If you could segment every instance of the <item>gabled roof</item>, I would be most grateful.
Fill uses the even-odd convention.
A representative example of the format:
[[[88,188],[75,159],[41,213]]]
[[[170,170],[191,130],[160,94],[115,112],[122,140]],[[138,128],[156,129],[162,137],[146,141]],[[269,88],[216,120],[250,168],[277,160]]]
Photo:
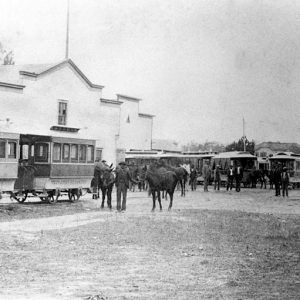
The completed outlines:
[[[300,145],[297,143],[290,143],[272,142],[263,142],[261,143],[256,145],[255,148],[256,151],[262,148],[268,148],[273,151],[276,152],[280,152],[278,151],[285,152],[287,151],[290,152],[300,153]]]
[[[105,86],[95,84],[90,81],[71,59],[67,59],[62,61],[58,63],[44,64],[36,64],[14,65],[0,65],[0,84],[7,84],[19,86],[22,86],[22,80],[20,75],[35,77],[46,74],[57,69],[66,64],[69,64],[74,70],[89,86],[93,88],[101,89]]]
[[[117,94],[117,98],[119,99],[120,98],[131,101],[136,101],[138,102],[142,100],[143,99],[138,98],[125,95],[121,94]]]

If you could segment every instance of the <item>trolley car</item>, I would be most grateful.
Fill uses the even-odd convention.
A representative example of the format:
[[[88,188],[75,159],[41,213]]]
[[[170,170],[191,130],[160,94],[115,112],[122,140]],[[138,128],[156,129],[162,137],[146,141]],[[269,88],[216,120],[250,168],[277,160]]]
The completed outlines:
[[[290,175],[290,184],[291,184],[293,188],[298,187],[300,186],[300,154],[297,154],[289,152],[280,152],[268,158],[269,160],[269,170],[273,169],[273,168],[276,163],[280,163],[282,167],[287,167],[288,170]]]
[[[1,133],[0,156],[6,156],[0,159],[1,166],[0,180],[0,184],[2,192],[9,192],[13,198],[20,202],[24,202],[30,194],[50,203],[55,203],[63,193],[67,194],[72,203],[80,198],[83,189],[89,190],[94,173],[95,140],[81,139],[40,135],[21,134],[19,135]]]
[[[14,185],[18,175],[18,161],[19,155],[18,151],[19,145],[19,134],[12,133],[0,132],[0,198],[2,197],[2,193],[9,193],[14,190]]]
[[[247,181],[249,174],[253,169],[257,169],[257,157],[247,152],[231,151],[233,152],[226,152],[220,153],[212,158],[212,169],[215,169],[216,165],[220,165],[221,181],[223,183],[227,181],[227,171],[230,166],[234,166],[238,163],[242,166],[243,170],[243,177],[242,181],[244,184],[248,182]]]

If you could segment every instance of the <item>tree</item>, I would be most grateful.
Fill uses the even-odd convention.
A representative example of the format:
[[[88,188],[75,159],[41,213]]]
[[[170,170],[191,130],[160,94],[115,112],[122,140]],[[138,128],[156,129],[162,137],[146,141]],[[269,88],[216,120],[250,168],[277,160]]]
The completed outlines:
[[[230,144],[226,146],[225,150],[228,151],[244,151],[244,138],[245,140],[245,144],[246,148],[245,150],[254,155],[255,149],[255,143],[253,139],[251,142],[245,137],[241,137],[237,142],[235,141]]]
[[[7,65],[13,65],[15,64],[14,59],[14,54],[12,50],[6,50],[2,43],[0,41],[0,64]]]

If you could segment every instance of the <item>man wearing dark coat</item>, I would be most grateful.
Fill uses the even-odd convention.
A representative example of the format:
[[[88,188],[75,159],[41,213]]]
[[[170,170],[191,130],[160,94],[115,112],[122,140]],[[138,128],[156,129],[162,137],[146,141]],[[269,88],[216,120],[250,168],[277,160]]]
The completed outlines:
[[[236,191],[239,192],[240,192],[240,188],[241,182],[243,178],[243,170],[240,164],[241,163],[238,163],[234,173],[235,173],[236,183]]]
[[[116,170],[116,176],[115,183],[117,190],[117,210],[120,211],[126,211],[127,190],[128,190],[130,181],[137,183],[136,181],[131,178],[131,175],[129,170],[125,162],[120,162],[119,165]],[[122,196],[122,206],[121,203],[121,194]]]
[[[232,190],[234,177],[234,170],[232,165],[230,165],[229,169],[227,171],[227,191],[228,191],[230,187],[230,190]]]
[[[281,181],[281,167],[278,163],[275,167],[273,175],[274,176],[273,179],[275,187],[275,196],[280,196],[280,191],[281,193],[280,189]]]

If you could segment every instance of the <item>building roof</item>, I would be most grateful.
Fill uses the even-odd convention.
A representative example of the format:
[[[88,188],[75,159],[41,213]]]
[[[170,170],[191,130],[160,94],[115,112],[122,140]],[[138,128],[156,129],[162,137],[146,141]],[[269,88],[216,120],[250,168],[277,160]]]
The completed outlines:
[[[126,95],[121,94],[117,94],[117,98],[120,98],[131,101],[141,101],[142,99],[134,97],[133,97]]]
[[[180,149],[180,148],[177,142],[173,140],[163,139],[153,139],[152,142],[152,150],[156,150],[167,151],[181,152]]]
[[[262,142],[262,143],[255,145],[255,151],[257,151],[262,148],[268,148],[273,151],[276,152],[282,151],[285,152],[289,152],[300,153],[300,145],[297,143],[290,143],[272,142]]]
[[[68,63],[88,85],[93,88],[102,89],[104,86],[92,83],[76,65],[71,59],[67,59],[57,63],[43,64],[35,64],[13,65],[0,65],[0,84],[3,85],[22,86],[22,79],[20,75],[23,75],[33,77],[37,77],[39,76],[55,70]]]

